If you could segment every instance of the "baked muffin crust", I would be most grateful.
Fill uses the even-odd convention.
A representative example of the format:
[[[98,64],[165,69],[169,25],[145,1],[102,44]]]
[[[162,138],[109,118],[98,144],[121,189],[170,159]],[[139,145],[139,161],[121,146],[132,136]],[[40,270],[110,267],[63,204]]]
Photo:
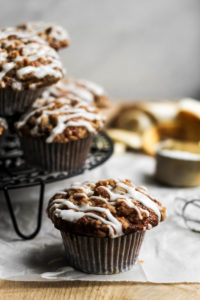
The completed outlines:
[[[30,22],[26,23],[20,24],[14,27],[10,27],[2,29],[1,32],[11,32],[14,34],[19,34],[19,33],[31,36],[36,36],[45,41],[48,45],[56,50],[60,50],[62,48],[68,47],[69,43],[69,36],[66,30],[65,29],[58,25],[44,22]]]
[[[144,231],[158,225],[158,223],[166,218],[166,208],[157,200],[149,196],[146,189],[142,187],[134,187],[130,180],[118,180],[111,179],[107,180],[99,181],[95,183],[91,182],[86,182],[82,184],[76,183],[72,184],[70,188],[56,194],[50,199],[47,211],[49,217],[52,221],[57,229],[67,232],[96,237],[112,237],[112,238],[137,231]]]
[[[103,124],[103,117],[100,115],[95,107],[91,105],[86,105],[84,101],[72,100],[65,97],[61,97],[50,101],[43,99],[38,99],[29,112],[24,115],[19,122],[15,124],[22,136],[39,138],[49,143],[54,142],[63,143],[80,139],[85,138],[91,133],[95,134],[98,131],[102,128]]]
[[[47,45],[45,42],[38,37],[26,35],[22,33],[6,32],[1,31],[0,34],[0,88],[9,88],[13,90],[35,89],[35,88],[48,86],[55,83],[63,77],[64,71],[60,60],[55,50]]]
[[[108,101],[108,97],[105,92],[103,88],[97,84],[87,80],[78,80],[70,78],[64,78],[61,80],[56,84],[50,87],[43,93],[43,97],[48,99],[53,97],[53,98],[62,96],[66,96],[70,98],[77,98],[77,99],[85,101],[87,103],[94,104],[98,107],[103,107],[107,106]]]

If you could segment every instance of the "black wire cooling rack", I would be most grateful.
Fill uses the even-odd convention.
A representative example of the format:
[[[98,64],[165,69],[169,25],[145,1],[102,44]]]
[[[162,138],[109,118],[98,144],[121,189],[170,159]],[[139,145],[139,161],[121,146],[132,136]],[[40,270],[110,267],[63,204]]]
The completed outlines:
[[[48,173],[35,168],[29,167],[23,157],[23,153],[20,147],[19,141],[16,135],[8,135],[5,137],[0,150],[0,190],[3,191],[10,215],[15,232],[21,238],[26,240],[34,238],[40,232],[42,221],[42,214],[44,197],[45,187],[46,184],[70,178],[82,174],[87,170],[91,170],[104,163],[113,154],[113,142],[104,132],[100,132],[94,139],[89,155],[83,168],[77,170],[69,173],[67,172]],[[33,186],[40,186],[38,202],[38,208],[36,226],[35,230],[31,234],[25,235],[19,228],[17,220],[14,211],[13,204],[14,198],[12,201],[9,191],[13,189],[18,189],[31,187]]]

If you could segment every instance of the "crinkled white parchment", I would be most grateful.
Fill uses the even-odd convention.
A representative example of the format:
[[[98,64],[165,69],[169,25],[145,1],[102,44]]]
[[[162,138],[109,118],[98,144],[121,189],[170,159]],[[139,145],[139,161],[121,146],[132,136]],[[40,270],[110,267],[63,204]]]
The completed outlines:
[[[72,179],[63,181],[46,186],[43,222],[41,231],[35,239],[28,241],[22,241],[15,235],[2,192],[0,197],[0,278],[4,279],[28,281],[60,280],[109,281],[132,281],[164,283],[175,282],[200,282],[200,257],[199,253],[200,245],[200,234],[189,231],[184,225],[180,217],[175,214],[175,198],[178,196],[188,197],[200,195],[200,188],[170,188],[155,182],[153,178],[154,166],[154,159],[140,154],[127,153],[122,155],[114,156],[106,163],[103,166]],[[131,271],[114,275],[90,275],[77,271],[66,265],[64,249],[59,231],[54,229],[53,225],[46,215],[45,211],[48,199],[53,195],[55,191],[60,190],[68,186],[70,182],[75,181],[93,180],[113,178],[129,178],[137,185],[142,185],[146,186],[151,194],[155,196],[167,206],[169,218],[157,227],[147,232],[145,238],[139,257],[144,263],[138,262]],[[18,190],[11,193],[20,227],[27,233],[34,229],[37,204],[38,188],[30,188],[25,190]]]

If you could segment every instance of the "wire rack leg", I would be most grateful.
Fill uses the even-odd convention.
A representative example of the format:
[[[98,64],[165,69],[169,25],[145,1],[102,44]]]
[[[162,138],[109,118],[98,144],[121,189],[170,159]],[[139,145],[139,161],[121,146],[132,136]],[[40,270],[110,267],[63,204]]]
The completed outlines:
[[[11,199],[9,194],[9,190],[8,187],[4,186],[3,190],[8,208],[15,231],[18,236],[25,240],[33,239],[39,232],[41,228],[42,218],[42,214],[44,198],[45,185],[44,182],[40,182],[40,191],[38,207],[37,220],[36,229],[31,234],[27,235],[23,234],[20,230],[17,222],[13,207]]]

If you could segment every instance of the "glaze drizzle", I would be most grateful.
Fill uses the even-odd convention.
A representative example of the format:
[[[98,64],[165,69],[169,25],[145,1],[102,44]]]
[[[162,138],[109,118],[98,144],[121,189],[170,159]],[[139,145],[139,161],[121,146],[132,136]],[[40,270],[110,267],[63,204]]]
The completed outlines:
[[[98,185],[98,189],[104,190],[109,197],[95,195],[95,183],[90,183],[86,182],[82,184],[76,183],[71,185],[69,189],[65,191],[59,192],[50,200],[48,211],[49,211],[49,215],[54,215],[58,218],[73,223],[86,216],[99,220],[104,224],[108,226],[109,236],[113,238],[123,235],[123,228],[119,218],[113,215],[109,209],[101,206],[95,206],[95,200],[99,200],[107,204],[115,206],[120,202],[124,202],[129,207],[134,209],[138,215],[139,219],[148,218],[151,210],[155,215],[156,213],[159,222],[161,219],[161,207],[157,202],[147,195],[143,188],[138,188],[128,185],[121,180],[115,180],[116,185],[115,188],[110,186]],[[73,199],[77,199],[82,196],[84,200],[77,204],[72,202]],[[152,228],[152,224],[148,223],[144,230]],[[67,191],[73,190],[75,191],[70,197]],[[56,195],[64,195],[65,197],[61,198],[57,198]],[[143,208],[139,205],[142,204]]]

